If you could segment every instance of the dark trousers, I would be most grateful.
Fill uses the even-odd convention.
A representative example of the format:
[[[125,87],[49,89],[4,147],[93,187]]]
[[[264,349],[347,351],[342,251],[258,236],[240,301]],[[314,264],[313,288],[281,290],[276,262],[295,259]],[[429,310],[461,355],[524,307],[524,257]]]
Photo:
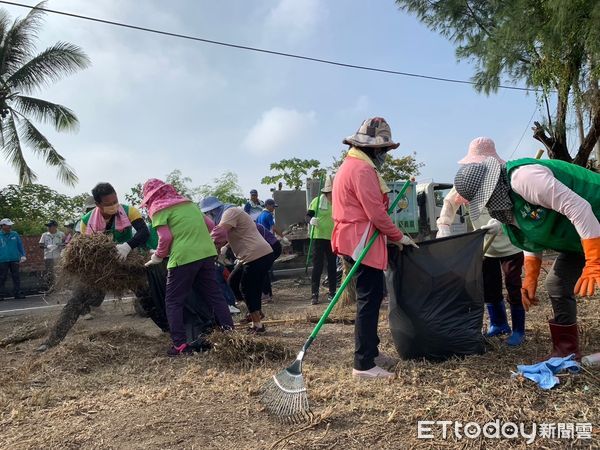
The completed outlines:
[[[193,289],[198,293],[202,294],[203,299],[212,307],[216,320],[221,327],[230,328],[234,326],[228,306],[216,280],[214,258],[211,257],[173,268],[168,270],[165,301],[167,316],[171,337],[174,345],[178,346],[186,342],[186,332],[184,322],[183,312],[185,301]]]
[[[336,256],[333,252],[331,246],[331,241],[326,239],[313,239],[313,252],[312,259],[313,267],[311,277],[311,292],[313,296],[319,295],[320,281],[325,261],[327,264],[327,275],[328,279],[329,295],[334,296],[336,292],[337,282],[337,265]]]
[[[7,276],[9,271],[10,271],[13,284],[13,292],[14,296],[20,295],[20,281],[19,262],[15,261],[5,262],[0,263],[0,289],[4,292],[4,287]]]
[[[76,287],[72,296],[62,310],[56,322],[51,330],[45,343],[51,347],[57,345],[63,340],[74,325],[81,314],[88,312],[91,306],[96,307],[101,305],[105,297],[105,292],[92,289],[82,285]]]
[[[374,358],[378,356],[378,350],[379,340],[377,331],[380,307],[383,299],[384,275],[384,271],[367,266],[361,264],[356,274],[356,285],[357,307],[355,326],[355,343],[354,366],[355,370],[369,370],[375,366]],[[353,261],[347,258],[352,265]]]
[[[49,290],[53,287],[55,279],[55,259],[54,259],[49,258],[44,260],[45,266],[45,271],[44,276],[47,287]]]
[[[224,271],[225,267],[220,264],[215,264],[216,274],[216,279],[219,286],[228,305],[235,306],[235,299],[234,294],[231,289],[227,282],[224,278]]]
[[[271,246],[273,251],[272,255],[272,262],[270,266],[264,281],[263,286],[262,293],[271,297],[272,297],[272,288],[271,284],[273,276],[273,272],[272,267],[274,263],[281,254],[282,252],[282,248],[281,243],[277,242]]]
[[[245,302],[244,296],[241,290],[241,282],[243,271],[243,263],[238,263],[231,272],[227,281],[227,282],[235,297],[236,301],[241,302]]]
[[[575,253],[559,253],[545,281],[545,286],[552,303],[555,323],[562,325],[570,325],[577,322],[577,306],[574,294],[574,288],[577,281],[580,276],[585,265],[585,258],[583,254]]]
[[[498,303],[503,300],[502,281],[504,275],[504,282],[507,292],[508,302],[513,305],[521,305],[522,270],[524,262],[524,257],[523,252],[521,252],[505,257],[484,257],[483,266],[484,300],[487,303]]]
[[[250,313],[260,311],[262,306],[261,302],[262,292],[262,288],[264,280],[273,261],[271,254],[268,254],[256,260],[241,265],[241,278],[240,282],[241,286],[241,291]]]

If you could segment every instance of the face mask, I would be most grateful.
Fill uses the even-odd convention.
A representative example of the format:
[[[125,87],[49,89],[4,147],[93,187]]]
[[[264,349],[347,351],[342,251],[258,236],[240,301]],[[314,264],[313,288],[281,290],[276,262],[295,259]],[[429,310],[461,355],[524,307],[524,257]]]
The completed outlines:
[[[373,162],[378,169],[380,169],[384,163],[387,157],[387,152],[381,152],[377,154],[376,154]]]
[[[118,212],[119,208],[119,204],[117,204],[110,206],[106,207],[102,207],[103,212],[108,215],[114,215]]]

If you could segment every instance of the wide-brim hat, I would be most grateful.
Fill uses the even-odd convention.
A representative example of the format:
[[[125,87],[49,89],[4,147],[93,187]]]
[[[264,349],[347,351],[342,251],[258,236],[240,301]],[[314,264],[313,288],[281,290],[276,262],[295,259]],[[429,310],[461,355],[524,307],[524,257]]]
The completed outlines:
[[[172,188],[172,186],[159,179],[152,178],[146,181],[143,186],[142,191],[143,199],[141,203],[141,207],[147,207],[149,203],[155,195],[162,190]],[[172,190],[176,192],[174,188]]]
[[[463,198],[469,202],[469,213],[471,220],[476,220],[481,214],[481,212],[488,202],[493,193],[496,188],[501,172],[502,165],[496,158],[488,157],[480,163],[475,163],[467,164],[460,168],[455,177],[454,184],[457,191]]]
[[[321,190],[322,193],[331,193],[333,189],[333,176],[327,176],[323,187]]]
[[[352,135],[343,140],[344,144],[360,147],[377,148],[383,148],[394,149],[398,148],[400,144],[393,141],[390,127],[384,118],[378,117],[365,119],[355,134]]]
[[[0,220],[0,226],[3,225],[10,226],[14,225],[14,222],[8,218],[3,218],[5,219]]]
[[[222,206],[223,206],[223,204],[218,198],[213,196],[210,196],[203,199],[202,200],[199,204],[200,210],[204,213],[211,211]]]
[[[84,210],[94,209],[97,206],[95,200],[93,196],[88,196],[83,206]]]
[[[494,142],[491,138],[485,137],[479,137],[472,140],[469,145],[467,155],[457,162],[460,164],[480,163],[485,159],[489,157],[495,158],[500,164],[504,164],[505,162],[497,153]]]

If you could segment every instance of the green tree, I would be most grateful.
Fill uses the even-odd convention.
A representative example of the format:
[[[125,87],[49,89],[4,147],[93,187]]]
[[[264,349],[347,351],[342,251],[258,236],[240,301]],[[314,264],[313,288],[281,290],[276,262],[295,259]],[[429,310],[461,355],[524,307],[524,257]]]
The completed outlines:
[[[46,230],[45,224],[50,220],[56,220],[61,226],[67,223],[76,221],[82,214],[83,205],[88,194],[82,194],[72,197],[59,193],[44,185],[36,184],[28,184],[23,186],[15,185],[9,185],[0,191],[0,217],[7,217],[15,222],[15,229],[23,234],[39,234]]]
[[[416,153],[398,158],[394,158],[388,153],[386,160],[382,166],[378,171],[384,180],[389,183],[397,181],[406,180],[413,176],[416,176],[420,174],[420,169],[425,164],[417,162],[416,157]],[[337,171],[346,155],[347,150],[343,150],[339,158],[334,158],[332,165],[329,169],[333,172]]]
[[[325,169],[320,168],[320,163],[317,159],[304,160],[297,158],[285,159],[270,164],[270,171],[276,173],[273,175],[269,175],[262,178],[261,183],[264,185],[273,185],[282,182],[288,187],[298,190],[303,186],[305,178],[310,174],[310,178],[318,178],[326,173]]]
[[[198,197],[203,198],[209,196],[215,196],[222,202],[240,206],[245,203],[246,199],[243,196],[238,180],[238,176],[234,172],[228,171],[214,179],[212,184],[206,184],[197,188]]]
[[[37,156],[41,156],[47,165],[57,169],[58,179],[72,187],[78,180],[75,173],[44,135],[34,125],[32,120],[53,126],[59,132],[76,131],[80,122],[72,111],[64,106],[34,97],[30,96],[55,81],[89,66],[90,60],[79,47],[65,42],[59,42],[36,54],[35,44],[41,25],[44,12],[38,8],[45,6],[46,2],[40,2],[26,17],[12,21],[6,10],[0,10],[0,143],[5,159],[18,173],[20,185],[32,183],[37,180],[37,176],[26,162],[23,149],[27,147]]]
[[[585,166],[595,143],[600,139],[600,90],[598,84],[600,72],[600,3],[596,0],[515,0],[493,1],[467,0],[395,0],[402,9],[416,15],[418,19],[431,29],[438,32],[456,45],[457,59],[473,60],[477,65],[472,79],[478,91],[488,94],[497,91],[503,77],[514,83],[521,83],[541,91],[538,100],[545,105],[547,116],[544,124],[535,121],[533,137],[544,144],[551,158],[560,159]],[[569,112],[574,106],[579,117],[579,145],[574,158],[569,152],[567,136]],[[555,97],[554,114],[550,112],[550,97]]]

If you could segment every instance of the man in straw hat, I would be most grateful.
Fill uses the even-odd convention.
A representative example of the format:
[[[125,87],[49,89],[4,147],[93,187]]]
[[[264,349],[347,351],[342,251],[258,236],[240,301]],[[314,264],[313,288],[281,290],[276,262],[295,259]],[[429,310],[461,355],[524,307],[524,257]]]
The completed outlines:
[[[488,225],[493,232],[499,232],[501,225],[513,244],[526,251],[522,298],[526,311],[532,304],[537,304],[536,291],[541,265],[541,251],[548,249],[560,252],[546,279],[545,285],[553,307],[554,317],[549,323],[553,347],[551,355],[562,357],[574,354],[580,358],[577,322],[577,309],[575,295],[592,296],[600,282],[600,175],[576,165],[557,160],[518,159],[504,164],[491,156],[478,163],[468,164],[460,168],[455,178],[455,189],[469,204],[470,215],[476,221],[486,206],[492,219]]]
[[[327,271],[329,292],[328,301],[331,301],[336,292],[337,284],[337,267],[336,256],[333,252],[331,245],[331,238],[334,225],[332,215],[332,200],[333,180],[333,176],[328,176],[322,189],[320,199],[316,196],[310,203],[307,214],[307,218],[310,225],[314,229],[313,240],[313,250],[312,259],[313,267],[311,277],[311,304],[315,305],[319,303],[319,294],[320,282],[325,260],[327,264]]]
[[[524,258],[522,250],[514,246],[506,234],[500,233],[495,237],[485,254],[483,264],[484,298],[487,307],[490,323],[486,335],[488,337],[510,334],[505,343],[513,347],[519,345],[525,340],[525,312],[522,302],[521,289],[522,285],[521,276]],[[494,158],[501,164],[506,163],[497,154],[494,141],[487,137],[479,137],[471,141],[467,155],[457,162],[462,165],[481,162],[488,157]],[[456,212],[461,204],[469,204],[453,188],[445,197],[443,207],[437,222],[438,228],[437,239],[451,234],[450,227],[454,220]],[[491,218],[486,208],[481,211],[479,218],[471,220],[475,229],[485,228]],[[511,312],[512,326],[512,333],[507,318],[502,289],[503,276]]]
[[[389,200],[387,194],[390,190],[377,171],[381,167],[387,156],[387,152],[400,146],[392,140],[390,128],[384,118],[376,117],[365,120],[355,134],[345,139],[343,143],[349,145],[349,149],[335,177],[332,190],[333,216],[332,247],[334,252],[353,264],[376,229],[381,233],[363,260],[356,274],[357,311],[355,325],[355,347],[353,377],[370,379],[382,377],[393,377],[393,374],[376,365],[376,360],[384,365],[384,358],[378,351],[379,339],[377,333],[379,311],[384,295],[384,271],[387,267],[387,244],[404,245],[417,245],[398,229],[387,213]]]

